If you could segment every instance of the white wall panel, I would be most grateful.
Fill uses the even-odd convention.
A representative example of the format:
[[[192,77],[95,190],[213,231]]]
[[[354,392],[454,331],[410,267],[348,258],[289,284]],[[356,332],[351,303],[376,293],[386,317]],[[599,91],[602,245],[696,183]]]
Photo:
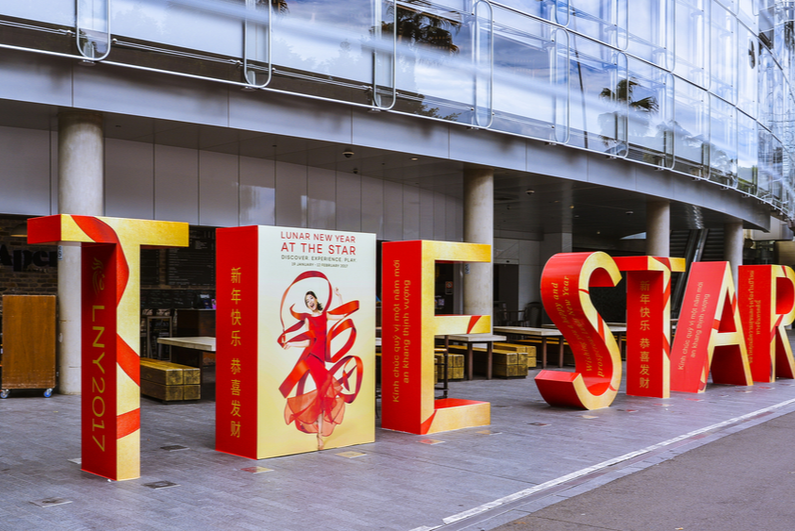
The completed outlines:
[[[519,265],[519,309],[523,309],[529,302],[540,302],[540,275],[542,270],[541,266],[529,265]]]
[[[519,244],[519,258],[520,264],[527,265],[542,265],[540,259],[540,241],[518,240]]]
[[[276,162],[276,225],[288,227],[307,227],[307,216],[307,166],[281,162]]]
[[[455,223],[455,241],[463,241],[464,228],[464,219],[463,221],[464,212],[463,201],[459,199],[455,199],[457,206],[455,214],[456,218]]]
[[[520,264],[520,256],[519,241],[511,239],[494,238],[492,252],[494,262],[502,264]]]
[[[446,240],[446,209],[447,203],[445,195],[435,191],[434,196],[434,205],[433,209],[434,219],[434,239],[437,240],[442,241]]]
[[[155,219],[167,221],[176,221],[199,224],[199,154],[198,150],[159,145],[156,144],[154,161],[155,173]]]
[[[415,187],[405,185],[403,189],[403,240],[415,240],[420,239],[420,190]]]
[[[58,163],[59,159],[58,154],[58,132],[50,132],[49,136],[50,140],[50,210],[49,214],[54,214],[58,213]]]
[[[384,239],[392,241],[395,240],[401,240],[403,235],[403,185],[389,181],[384,181]]]
[[[225,227],[238,225],[239,221],[238,157],[234,155],[200,151],[199,156],[199,225]]]
[[[434,239],[434,215],[433,211],[434,201],[434,194],[432,191],[424,189],[420,189],[420,238],[430,240]]]
[[[362,177],[362,199],[361,203],[362,231],[376,234],[376,239],[383,240],[384,228],[384,181],[366,177]]]
[[[154,144],[112,139],[105,139],[105,216],[137,219],[154,219]]]
[[[0,127],[0,211],[8,213],[19,214],[42,215],[49,214],[50,206],[50,159],[49,155],[50,145],[49,133],[45,131],[18,128]]]
[[[336,208],[336,214],[337,220],[336,225],[338,230],[347,231],[362,231],[362,191],[361,176],[350,173],[336,172],[336,199],[337,203]]]
[[[446,205],[445,240],[452,241],[457,241],[456,236],[456,210],[458,207],[458,203],[454,197],[449,196],[445,196]]]
[[[240,226],[255,225],[275,225],[275,161],[248,157],[240,157]]]
[[[308,172],[308,226],[311,228],[332,230],[336,228],[336,172],[333,170],[309,167]]]

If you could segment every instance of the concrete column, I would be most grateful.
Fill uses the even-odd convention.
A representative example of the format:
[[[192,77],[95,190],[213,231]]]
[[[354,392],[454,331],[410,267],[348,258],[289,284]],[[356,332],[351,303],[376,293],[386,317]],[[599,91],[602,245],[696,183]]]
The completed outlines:
[[[102,114],[72,110],[60,112],[58,116],[59,133],[58,142],[58,209],[60,214],[87,215],[103,215],[104,135]],[[62,246],[59,250],[58,277],[58,291],[57,295],[59,320],[58,351],[59,386],[58,391],[63,394],[80,394],[81,352],[80,307],[80,248],[76,246]]]
[[[646,208],[646,255],[651,256],[668,257],[670,254],[670,202],[666,200],[648,202]]]
[[[469,242],[493,245],[494,229],[494,179],[493,168],[466,168],[464,172],[464,241]],[[472,263],[465,266],[464,275],[464,315],[493,315],[493,263]]]
[[[744,234],[742,221],[729,222],[724,224],[724,259],[730,262],[733,278],[736,285],[738,278],[738,268],[743,262]]]

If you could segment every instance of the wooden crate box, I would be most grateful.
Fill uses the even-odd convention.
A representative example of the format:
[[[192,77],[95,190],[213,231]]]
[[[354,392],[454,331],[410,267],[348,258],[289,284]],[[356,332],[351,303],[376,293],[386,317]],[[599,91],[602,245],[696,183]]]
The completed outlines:
[[[201,374],[200,369],[179,364],[145,358],[141,358],[140,363],[141,369],[141,394],[166,402],[188,400],[197,400],[201,398]]]
[[[462,380],[464,377],[464,355],[452,353],[448,355],[448,380]],[[435,354],[435,372],[437,381],[443,380],[443,363],[442,354]]]

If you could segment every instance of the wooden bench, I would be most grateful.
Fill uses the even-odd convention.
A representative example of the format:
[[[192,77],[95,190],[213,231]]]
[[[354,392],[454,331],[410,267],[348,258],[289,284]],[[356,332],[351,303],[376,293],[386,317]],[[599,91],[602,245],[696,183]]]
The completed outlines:
[[[528,353],[514,350],[507,350],[494,348],[492,352],[492,375],[497,377],[506,378],[526,378],[528,370]],[[473,369],[475,373],[482,375],[488,375],[488,354],[487,349],[479,348],[473,348]],[[451,346],[449,351],[462,354],[466,352],[466,347],[458,346]]]
[[[190,400],[199,400],[201,396],[201,374],[198,368],[153,359],[141,358],[140,363],[141,385],[141,394],[166,402]]]

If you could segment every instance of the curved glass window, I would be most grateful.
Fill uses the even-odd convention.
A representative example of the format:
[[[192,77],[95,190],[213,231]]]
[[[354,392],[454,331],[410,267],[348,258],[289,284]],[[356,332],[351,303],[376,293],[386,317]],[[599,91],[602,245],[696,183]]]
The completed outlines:
[[[665,70],[636,59],[629,58],[629,82],[630,92],[628,102],[628,126],[629,158],[666,168],[671,167],[673,163],[674,148],[673,144],[674,114],[674,87],[673,76]]]
[[[553,25],[523,16],[508,10],[495,8],[494,39],[494,115],[493,129],[550,141],[555,141],[555,119],[556,100],[566,105],[568,101],[568,86],[556,86],[556,48],[554,35],[556,31]]]
[[[738,142],[737,172],[738,180],[738,188],[743,191],[750,194],[757,194],[758,155],[758,137],[757,124],[753,118],[741,112],[738,112],[737,132]]]
[[[609,45],[618,46],[619,42],[618,29],[618,11],[620,0],[569,0],[570,16],[568,27],[578,33]]]
[[[619,157],[626,156],[627,144],[627,111],[633,87],[627,77],[626,55],[602,44],[576,35],[571,35],[570,42],[569,80],[570,88],[569,110],[570,116],[570,133],[569,144],[589,150],[602,152]]]
[[[718,97],[710,95],[710,132],[708,157],[709,155],[709,179],[734,189],[737,185],[737,123],[736,108]]]
[[[675,170],[694,176],[706,177],[704,165],[708,148],[709,131],[708,94],[705,90],[685,81],[677,79],[675,83],[675,107],[673,128],[674,140]]]
[[[756,113],[757,91],[758,91],[757,76],[760,50],[758,41],[754,35],[741,24],[738,29],[737,46],[738,44],[736,65],[737,71],[737,104],[740,109],[747,113],[752,115]]]
[[[227,83],[242,84],[417,116],[547,141],[668,169],[752,193],[778,207],[792,212],[795,141],[795,7],[778,0],[352,0],[344,3],[328,0],[41,0],[0,6],[0,25],[14,29],[0,33],[0,45],[19,47],[20,34],[29,33],[30,50],[75,55],[75,45],[84,58]]]
[[[631,0],[631,16],[627,16],[628,43],[627,52],[667,69],[673,68],[673,47],[671,42],[673,38],[673,10],[667,5],[674,0]]]
[[[737,50],[736,40],[737,36],[736,19],[729,11],[715,2],[712,6],[711,21],[711,49],[710,64],[711,68],[710,91],[715,94],[732,103],[736,102]]]
[[[706,85],[706,75],[708,48],[707,14],[705,10],[705,0],[675,0],[675,29],[674,34],[675,62],[674,73],[679,76],[695,84],[702,86]]]
[[[195,3],[188,0],[175,0],[167,2],[154,2],[150,0],[113,0],[111,7],[111,21],[114,35],[125,37],[139,41],[151,41],[161,45],[237,58],[243,58],[243,29],[242,22],[247,14],[243,2],[209,2]]]
[[[43,5],[45,2],[4,2],[0,10],[3,16],[39,21],[69,27],[74,27],[75,23],[75,0],[46,0],[46,9]]]

